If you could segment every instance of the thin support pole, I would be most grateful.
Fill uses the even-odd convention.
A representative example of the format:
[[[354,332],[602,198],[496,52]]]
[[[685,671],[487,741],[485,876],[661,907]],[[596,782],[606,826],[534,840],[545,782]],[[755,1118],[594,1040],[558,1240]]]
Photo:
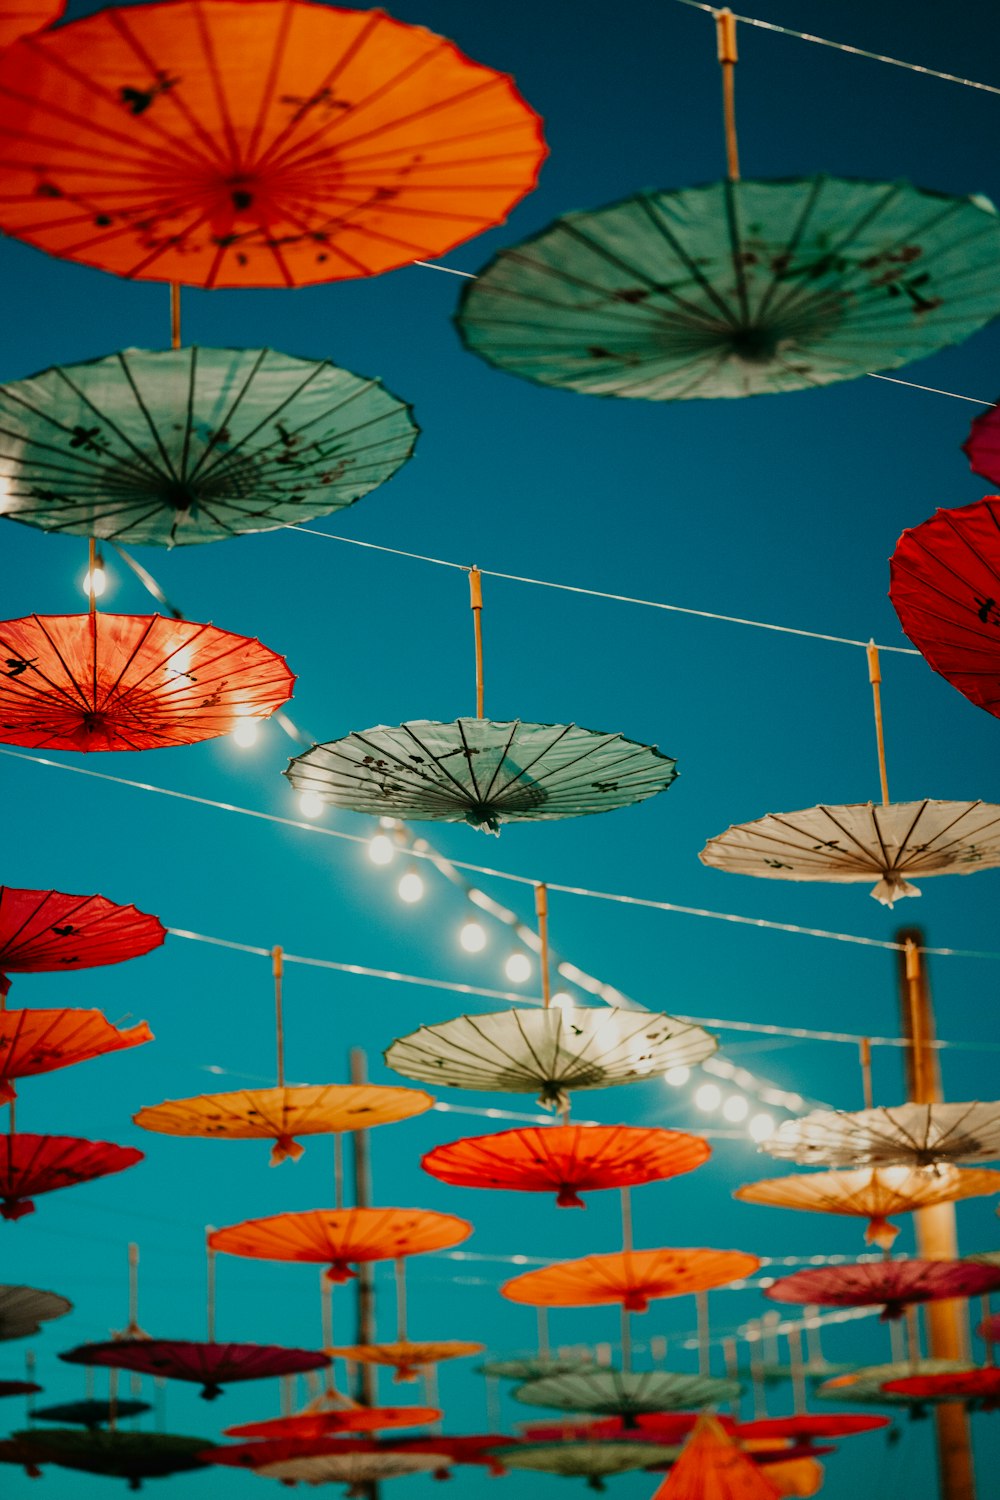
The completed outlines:
[[[697,1291],[695,1295],[697,1319],[698,1359],[699,1374],[704,1377],[709,1377],[711,1373],[711,1362],[709,1308],[707,1291]]]
[[[211,1344],[216,1343],[216,1253],[210,1242],[210,1237],[214,1232],[214,1226],[206,1226],[207,1284],[206,1315],[207,1331],[207,1341]]]
[[[735,68],[738,61],[736,30],[736,17],[727,7],[715,12],[718,57],[722,72],[723,106],[727,162],[727,170],[730,181],[739,181],[740,173],[735,111]]]
[[[801,1330],[796,1324],[788,1327],[787,1338],[789,1347],[793,1395],[793,1410],[795,1415],[805,1414],[807,1402],[805,1378],[804,1374]]]
[[[919,1319],[919,1312],[917,1306],[910,1303],[906,1308],[905,1314],[907,1329],[908,1357],[911,1369],[915,1371],[919,1365],[922,1355]]]
[[[816,1306],[808,1306],[804,1308],[806,1351],[807,1364],[821,1371],[824,1361],[821,1339],[821,1326],[819,1321],[820,1309]]]
[[[114,1433],[117,1429],[118,1421],[118,1388],[120,1371],[116,1368],[112,1368],[109,1373],[109,1399],[107,1428],[110,1433]]]
[[[722,1345],[727,1378],[736,1384],[737,1389],[730,1402],[730,1407],[733,1417],[738,1420],[740,1415],[740,1401],[741,1391],[736,1338],[728,1337],[722,1340]]]
[[[342,1136],[340,1132],[334,1132],[334,1190],[335,1208],[340,1211],[344,1206],[344,1188],[343,1147]]]
[[[627,1374],[631,1371],[632,1363],[631,1315],[623,1301],[621,1305],[621,1367],[623,1372]]]
[[[139,1333],[138,1312],[138,1280],[139,1248],[137,1243],[131,1242],[128,1246],[129,1307],[127,1333],[133,1335]]]
[[[878,648],[872,639],[867,646],[867,654],[869,677],[872,690],[881,791],[883,805],[888,805],[890,800],[888,787],[881,699],[881,675]]]
[[[170,287],[170,309],[171,347],[178,350],[181,346],[181,289],[179,284],[171,282]]]
[[[762,1420],[767,1418],[766,1391],[763,1370],[763,1350],[760,1336],[749,1342],[749,1357],[753,1397],[753,1412],[755,1420]]]
[[[437,1366],[432,1363],[424,1367],[423,1373],[425,1400],[427,1406],[440,1411],[439,1400]],[[429,1424],[433,1430],[440,1432],[442,1419],[440,1415]]]
[[[540,1305],[536,1310],[538,1352],[540,1360],[547,1360],[550,1355],[550,1351],[548,1327],[548,1309]]]
[[[484,716],[484,681],[483,658],[482,619],[483,604],[481,574],[479,569],[474,566],[469,571],[470,595],[470,607],[473,613],[475,649],[476,699],[476,717],[481,720]]]
[[[486,1412],[487,1426],[488,1432],[498,1432],[501,1423],[500,1394],[499,1379],[494,1376],[488,1374],[485,1378]]]
[[[623,1250],[630,1253],[634,1248],[633,1221],[632,1210],[631,1193],[628,1187],[620,1189]]]
[[[548,893],[545,883],[536,883],[535,888],[535,903],[540,944],[540,962],[543,1002],[544,1007],[549,1008],[551,1001],[551,982],[548,935]]]
[[[933,1092],[933,1084],[927,1070],[928,1038],[922,995],[922,973],[919,947],[912,937],[906,937],[904,954],[908,1015],[907,1029],[910,1040],[911,1097],[917,1102],[931,1102],[926,1098],[929,1091]]]
[[[995,1363],[995,1355],[994,1340],[991,1334],[991,1323],[992,1315],[990,1293],[982,1294],[980,1301],[981,1313],[983,1321],[981,1325],[981,1335],[985,1343],[986,1357],[986,1364],[992,1367]]]
[[[357,1344],[369,1344],[375,1342],[376,1321],[375,1310],[375,1290],[371,1264],[366,1262],[359,1266],[355,1284],[357,1299]],[[355,1173],[355,1203],[359,1208],[370,1207],[372,1196],[368,1130],[355,1130],[352,1135]],[[377,1396],[374,1367],[362,1362],[358,1368],[357,1397],[362,1405],[372,1406],[377,1404]],[[366,1053],[361,1049],[353,1047],[350,1052],[349,1065],[350,1082],[357,1087],[367,1083]],[[377,1495],[377,1487],[371,1486],[368,1495]]]
[[[651,1361],[655,1364],[661,1365],[666,1362],[667,1352],[667,1340],[665,1336],[661,1335],[655,1335],[650,1338],[649,1345]]]
[[[396,1337],[399,1342],[407,1342],[407,1307],[405,1265],[404,1257],[397,1257],[394,1262],[397,1320],[397,1328]]]
[[[320,1286],[321,1328],[322,1349],[329,1354],[333,1347],[332,1285],[326,1275],[322,1270],[319,1277]],[[332,1362],[325,1370],[325,1390],[328,1395],[332,1395],[334,1390]]]
[[[872,1069],[872,1056],[870,1040],[864,1036],[859,1042],[859,1056],[862,1075],[862,1087],[864,1107],[867,1111],[873,1108]]]
[[[25,1362],[26,1378],[28,1383],[35,1384],[36,1362],[36,1357],[33,1350],[27,1350],[25,1356]],[[34,1393],[29,1391],[26,1395],[26,1412],[29,1420],[33,1419],[34,1405]]]
[[[88,564],[87,585],[89,613],[92,615],[96,613],[96,585],[95,578],[97,566],[97,550],[95,537],[90,537],[88,547]]]
[[[903,1364],[906,1359],[906,1329],[904,1323],[898,1319],[889,1321],[891,1360],[893,1364]]]
[[[275,996],[276,1034],[277,1078],[278,1087],[283,1089],[285,1081],[284,1060],[284,1036],[282,990],[283,966],[283,948],[275,945],[271,951]]]

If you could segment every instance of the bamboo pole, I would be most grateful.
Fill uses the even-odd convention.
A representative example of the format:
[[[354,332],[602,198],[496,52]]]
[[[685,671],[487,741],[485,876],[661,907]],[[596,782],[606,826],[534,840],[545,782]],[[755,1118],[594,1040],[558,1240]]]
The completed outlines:
[[[697,1318],[698,1358],[699,1374],[704,1377],[711,1376],[711,1360],[708,1292],[703,1290],[695,1293]]]
[[[873,705],[876,733],[876,739],[882,800],[884,806],[889,804],[889,800],[881,700],[881,676],[878,649],[874,641],[870,640],[866,648],[870,683],[872,688]]]
[[[210,1243],[210,1237],[214,1231],[214,1226],[206,1226],[207,1282],[207,1297],[206,1302],[207,1320],[207,1341],[211,1344],[216,1343],[216,1253]]]
[[[359,1264],[356,1282],[356,1309],[357,1343],[363,1345],[375,1342],[376,1329],[374,1277],[371,1262]],[[361,1129],[353,1132],[353,1145],[355,1188],[355,1205],[360,1208],[371,1206],[372,1193],[369,1138],[367,1130]],[[378,1405],[375,1367],[366,1363],[358,1363],[356,1397],[360,1404],[370,1406]],[[349,1056],[349,1079],[354,1086],[363,1086],[367,1081],[367,1061],[365,1052],[359,1048],[351,1048]],[[370,1480],[360,1487],[367,1500],[379,1500],[379,1485]]]
[[[535,903],[540,945],[540,962],[543,1002],[546,1009],[551,1005],[551,982],[548,935],[548,917],[547,886],[538,882],[535,886]]]
[[[484,716],[484,679],[483,656],[482,617],[483,604],[481,574],[479,569],[473,565],[469,573],[470,595],[470,607],[473,613],[475,650],[476,695],[476,717],[481,720]]]
[[[864,1106],[865,1110],[870,1110],[873,1106],[872,1069],[872,1061],[871,1044],[869,1038],[865,1037],[859,1041],[859,1055],[862,1074],[862,1087]]]
[[[171,346],[174,350],[181,348],[181,289],[179,283],[170,283],[170,310]]]
[[[740,173],[735,111],[735,69],[738,59],[736,28],[736,17],[727,7],[715,12],[718,58],[722,72],[723,110],[728,174],[730,181],[739,181]]]
[[[282,985],[283,975],[283,950],[281,946],[274,946],[271,951],[272,969],[274,980],[276,1028],[276,1062],[278,1087],[283,1089],[285,1081],[284,1058],[284,1035]]]

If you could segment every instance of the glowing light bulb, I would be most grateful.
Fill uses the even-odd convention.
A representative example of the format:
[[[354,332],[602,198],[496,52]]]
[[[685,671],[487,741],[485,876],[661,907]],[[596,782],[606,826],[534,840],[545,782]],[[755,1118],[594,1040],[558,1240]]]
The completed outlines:
[[[469,920],[460,928],[459,939],[462,948],[469,953],[479,953],[486,947],[487,935],[485,929],[477,922]]]
[[[422,878],[415,870],[410,870],[401,877],[397,889],[398,894],[401,900],[408,904],[414,904],[420,901],[424,894],[424,883]]]
[[[374,864],[382,866],[386,865],[392,861],[395,851],[393,842],[386,834],[376,834],[370,841],[368,847],[369,857]]]
[[[95,599],[100,598],[104,595],[107,587],[107,575],[102,563],[96,562],[93,573],[88,569],[82,581],[82,591],[88,598],[92,590]]]
[[[775,1131],[775,1122],[772,1116],[766,1113],[760,1113],[751,1118],[748,1127],[749,1134],[753,1140],[759,1142],[770,1136]]]
[[[689,1081],[691,1074],[690,1068],[684,1065],[679,1065],[669,1069],[664,1075],[664,1079],[665,1083],[672,1087],[681,1087]]]
[[[552,995],[550,1001],[550,1005],[562,1010],[573,1009],[575,1004],[572,996],[568,992],[560,991]]]
[[[257,721],[251,718],[243,718],[237,724],[232,733],[232,739],[240,748],[247,749],[251,748],[256,744],[259,731]]]
[[[703,1112],[710,1113],[719,1107],[722,1097],[720,1089],[714,1083],[707,1083],[700,1086],[694,1096],[694,1101],[697,1108]]]
[[[732,1123],[740,1123],[747,1118],[749,1111],[749,1102],[744,1095],[735,1094],[728,1097],[724,1102],[722,1112],[725,1119]]]
[[[530,977],[532,970],[531,962],[525,953],[515,952],[508,957],[505,966],[505,973],[508,979],[517,983],[523,983]]]
[[[299,796],[299,810],[305,816],[311,818],[319,817],[324,812],[324,803],[320,794],[312,790],[306,790]]]

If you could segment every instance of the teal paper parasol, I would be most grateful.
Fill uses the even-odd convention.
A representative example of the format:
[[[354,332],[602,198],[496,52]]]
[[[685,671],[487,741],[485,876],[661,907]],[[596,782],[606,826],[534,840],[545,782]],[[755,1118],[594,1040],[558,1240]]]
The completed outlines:
[[[514,1389],[511,1395],[522,1403],[561,1410],[623,1417],[626,1426],[633,1425],[637,1414],[686,1410],[728,1401],[738,1396],[741,1390],[738,1382],[694,1374],[683,1374],[659,1370],[639,1372],[602,1370],[591,1372],[574,1372],[531,1381]]]
[[[264,349],[201,349],[196,347],[166,351],[128,350],[74,366],[56,367],[24,380],[0,386],[0,515],[44,529],[132,543],[169,546],[203,542],[295,524],[349,506],[393,475],[411,456],[418,432],[409,407],[390,394],[378,380],[360,377],[324,361],[313,362]]]

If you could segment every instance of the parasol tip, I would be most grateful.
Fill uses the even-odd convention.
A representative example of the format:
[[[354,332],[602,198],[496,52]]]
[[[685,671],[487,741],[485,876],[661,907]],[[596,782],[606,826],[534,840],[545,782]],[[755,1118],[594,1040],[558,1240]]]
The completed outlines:
[[[557,1206],[564,1208],[578,1208],[585,1209],[587,1205],[574,1189],[568,1185],[561,1185],[556,1198]]]
[[[303,1156],[305,1148],[290,1136],[278,1136],[272,1147],[268,1164],[273,1167],[279,1165],[287,1159],[298,1161]]]
[[[880,1215],[873,1215],[869,1220],[865,1233],[865,1243],[877,1245],[880,1249],[887,1250],[891,1249],[899,1233],[899,1228]]]
[[[12,1199],[8,1198],[0,1202],[0,1218],[9,1221],[15,1221],[35,1212],[35,1204],[29,1199]]]
[[[922,893],[919,888],[896,874],[889,873],[877,882],[870,893],[871,897],[891,910],[895,901],[901,899],[909,897],[919,897]]]

